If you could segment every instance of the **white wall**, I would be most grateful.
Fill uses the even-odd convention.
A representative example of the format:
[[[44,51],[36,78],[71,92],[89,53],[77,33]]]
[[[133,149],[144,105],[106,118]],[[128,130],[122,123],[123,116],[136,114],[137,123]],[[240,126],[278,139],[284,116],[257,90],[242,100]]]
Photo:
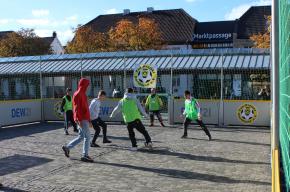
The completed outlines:
[[[64,48],[63,47],[57,37],[55,38],[54,39],[52,43],[51,42],[51,47],[53,54],[64,54],[65,52]]]

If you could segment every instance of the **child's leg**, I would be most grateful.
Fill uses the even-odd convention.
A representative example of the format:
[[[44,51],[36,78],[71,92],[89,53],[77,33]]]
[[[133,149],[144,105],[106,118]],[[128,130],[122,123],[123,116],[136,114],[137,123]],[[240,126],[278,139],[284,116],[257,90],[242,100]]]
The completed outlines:
[[[184,121],[183,125],[184,129],[184,136],[187,136],[187,129],[189,125],[191,122],[191,120],[187,118],[185,118]]]
[[[137,147],[137,144],[135,136],[134,130],[133,130],[136,125],[135,121],[133,122],[128,123],[127,127],[129,135],[130,141],[131,139],[132,147]]]
[[[205,124],[204,124],[202,120],[198,120],[198,118],[196,121],[204,131],[208,137],[211,137],[211,135]]]
[[[149,112],[150,120],[150,125],[153,126],[154,124],[154,112],[152,111]]]
[[[143,133],[144,138],[145,136],[146,143],[152,142],[151,141],[151,139],[147,131],[144,126],[140,120],[137,120],[136,123],[136,128],[142,135]]]
[[[97,120],[98,121],[98,125],[102,127],[103,137],[104,140],[108,139],[107,138],[107,125],[99,116]]]
[[[99,135],[100,131],[100,127],[99,127],[97,119],[93,120],[91,122],[95,131],[94,137],[93,137],[92,141],[93,145],[96,141]]]
[[[161,125],[164,126],[162,117],[160,111],[156,111],[155,113]]]

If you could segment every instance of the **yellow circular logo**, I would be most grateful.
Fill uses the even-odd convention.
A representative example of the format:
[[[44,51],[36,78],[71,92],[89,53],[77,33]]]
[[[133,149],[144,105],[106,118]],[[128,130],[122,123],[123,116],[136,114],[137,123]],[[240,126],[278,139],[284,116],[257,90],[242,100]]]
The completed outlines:
[[[55,103],[54,106],[54,113],[57,118],[62,119],[64,118],[63,113],[61,111],[61,107],[62,101],[59,101]]]
[[[255,106],[250,104],[244,104],[240,106],[237,111],[237,115],[240,121],[244,123],[248,123],[250,124],[254,122],[256,120],[257,116],[257,111]]]
[[[151,65],[147,64],[141,64],[134,72],[133,77],[136,84],[140,87],[149,87],[156,82],[157,76],[157,70],[152,67]]]

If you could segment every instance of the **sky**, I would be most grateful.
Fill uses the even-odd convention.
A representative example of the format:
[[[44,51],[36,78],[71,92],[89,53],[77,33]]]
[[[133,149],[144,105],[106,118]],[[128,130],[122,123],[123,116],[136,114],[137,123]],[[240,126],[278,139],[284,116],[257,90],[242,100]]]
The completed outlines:
[[[23,28],[33,28],[38,36],[43,37],[52,36],[52,32],[56,31],[59,39],[63,45],[73,38],[73,32],[78,24],[85,24],[99,15],[107,14],[122,13],[124,9],[130,9],[131,12],[144,11],[149,7],[153,7],[155,10],[172,9],[182,8],[194,18],[201,22],[206,21],[232,20],[240,17],[250,6],[267,5],[271,5],[271,0],[8,0],[0,0],[0,31],[6,31],[10,30],[17,31]]]

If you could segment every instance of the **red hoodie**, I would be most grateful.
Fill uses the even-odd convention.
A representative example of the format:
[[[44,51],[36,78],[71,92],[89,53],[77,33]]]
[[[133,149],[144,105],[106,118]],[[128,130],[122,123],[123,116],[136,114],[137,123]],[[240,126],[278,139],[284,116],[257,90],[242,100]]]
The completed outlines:
[[[90,121],[90,116],[88,104],[86,93],[86,91],[89,85],[90,81],[84,78],[81,78],[79,82],[78,89],[74,94],[73,97],[73,110],[74,120],[77,121],[87,120]]]

